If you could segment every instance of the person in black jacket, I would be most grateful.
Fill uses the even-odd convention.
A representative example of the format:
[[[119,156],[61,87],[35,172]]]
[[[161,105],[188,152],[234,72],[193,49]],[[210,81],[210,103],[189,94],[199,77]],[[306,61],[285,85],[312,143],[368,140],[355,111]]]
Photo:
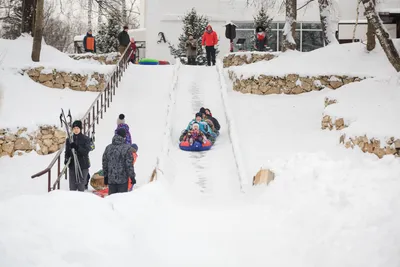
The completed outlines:
[[[218,121],[215,117],[212,116],[210,109],[202,107],[199,112],[205,115],[205,118],[211,120],[211,121],[213,124],[216,130],[219,131],[220,129],[220,125]]]
[[[69,187],[71,191],[84,191],[89,168],[90,168],[89,153],[91,150],[91,142],[90,138],[82,134],[82,122],[78,120],[73,122],[72,126],[73,136],[73,142],[70,142],[68,137],[66,141],[65,154],[65,159],[64,164],[66,164],[71,157],[71,160],[69,166]],[[73,147],[75,149],[76,153],[82,172],[82,176],[79,183],[77,182],[76,178],[74,162],[72,151]]]
[[[263,27],[257,27],[256,32],[257,30],[255,44],[255,49],[260,52],[262,52],[266,51],[267,43],[267,38],[265,30]]]
[[[130,46],[130,37],[128,33],[128,26],[125,26],[124,25],[122,33],[121,31],[118,36],[119,46],[118,50],[121,55],[122,55],[128,46]]]

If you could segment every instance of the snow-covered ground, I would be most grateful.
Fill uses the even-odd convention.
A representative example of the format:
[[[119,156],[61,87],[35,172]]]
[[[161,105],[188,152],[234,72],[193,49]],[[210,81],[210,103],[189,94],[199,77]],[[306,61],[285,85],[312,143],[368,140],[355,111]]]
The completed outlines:
[[[61,108],[67,109],[73,105],[74,109],[73,117],[80,118],[86,111],[98,94],[95,92],[80,92],[67,89],[59,89],[49,88],[35,82],[26,75],[21,75],[23,69],[40,66],[43,66],[49,69],[55,68],[60,71],[70,71],[74,73],[86,74],[95,72],[104,73],[109,73],[115,66],[110,66],[87,64],[74,60],[67,55],[50,46],[42,45],[40,62],[32,62],[31,58],[32,42],[32,37],[23,36],[15,40],[10,40],[0,39],[0,75],[1,89],[3,97],[0,107],[0,127],[13,129],[18,126],[22,127],[26,127],[30,130],[36,130],[38,125],[45,124],[59,125],[59,116]]]
[[[308,52],[289,51],[288,53],[283,53],[273,60],[267,61],[263,61],[243,66],[230,67],[229,69],[235,72],[236,76],[243,78],[256,77],[262,74],[266,74],[274,76],[282,76],[294,73],[304,76],[331,75],[350,75],[364,77],[388,76],[392,75],[396,72],[387,59],[378,43],[376,49],[368,53],[366,52],[364,44],[358,43],[340,45],[336,44],[330,45],[322,49],[318,49]],[[400,48],[400,39],[394,40],[398,48]]]
[[[246,95],[230,90],[221,96],[219,73],[215,67],[199,67],[181,66],[176,87],[172,87],[175,66],[130,66],[119,88],[114,102],[96,131],[96,150],[91,153],[92,172],[100,168],[102,150],[111,141],[118,113],[124,113],[134,141],[139,145],[139,156],[136,166],[140,187],[131,193],[115,195],[102,199],[92,194],[62,191],[39,194],[39,183],[43,183],[42,192],[46,190],[45,177],[33,181],[22,175],[30,166],[32,155],[11,159],[0,158],[1,179],[14,179],[0,189],[9,192],[0,202],[0,266],[105,266],[240,266],[368,266],[396,267],[400,261],[400,217],[396,215],[400,207],[400,165],[398,159],[390,156],[379,159],[374,155],[365,154],[358,150],[347,150],[338,144],[340,131],[321,131],[321,120],[324,110],[324,97],[336,92],[345,106],[347,97],[355,97],[349,91],[379,80],[366,81],[342,87],[335,92],[327,90],[298,95]],[[221,133],[211,151],[201,153],[183,152],[177,148],[180,133],[201,106],[209,107],[222,126]],[[237,158],[242,162],[249,183],[261,166],[272,169],[276,174],[275,180],[267,187],[246,187],[241,194]],[[164,133],[171,133],[160,179],[145,186],[163,148]],[[374,53],[368,56],[354,49],[354,60],[369,62],[370,58],[379,59]],[[394,76],[393,72],[385,73],[372,73],[389,84],[387,76]],[[377,93],[367,93],[358,99],[373,102]],[[391,78],[392,90],[382,90],[398,97],[393,91],[400,86]],[[320,49],[321,56],[332,52],[331,47]],[[233,133],[228,131],[228,122],[234,122]],[[330,58],[341,60],[345,55],[338,54]],[[173,119],[170,126],[166,120],[171,114]],[[269,62],[277,62],[276,69],[282,56]],[[61,188],[67,189],[64,181]]]

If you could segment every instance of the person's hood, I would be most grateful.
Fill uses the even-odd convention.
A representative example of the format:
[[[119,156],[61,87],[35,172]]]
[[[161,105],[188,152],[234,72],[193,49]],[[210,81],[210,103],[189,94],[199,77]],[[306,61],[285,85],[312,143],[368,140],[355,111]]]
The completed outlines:
[[[112,140],[112,144],[115,145],[120,145],[125,143],[125,138],[119,135],[115,135]]]
[[[93,37],[93,35],[89,33],[87,33],[86,36],[89,37]]]
[[[212,26],[210,24],[208,25],[207,26],[205,30],[208,32],[212,32],[213,30]]]

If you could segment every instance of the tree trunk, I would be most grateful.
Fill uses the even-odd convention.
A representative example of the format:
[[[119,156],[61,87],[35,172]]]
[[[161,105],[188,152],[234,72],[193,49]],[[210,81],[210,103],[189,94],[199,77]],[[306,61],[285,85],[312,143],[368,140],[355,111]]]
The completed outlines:
[[[331,0],[318,0],[319,6],[320,15],[320,19],[322,27],[323,38],[325,45],[329,45],[331,43],[337,43],[331,23]]]
[[[33,34],[35,11],[35,0],[23,0],[22,7],[22,19],[21,32],[24,33],[28,33]]]
[[[128,25],[127,12],[126,0],[121,0],[122,10],[122,20],[124,24],[124,25]]]
[[[284,51],[289,50],[287,49],[294,50],[296,49],[295,34],[296,30],[297,8],[297,1],[295,0],[286,0],[286,22],[284,28],[283,38],[284,38],[282,49]]]
[[[99,0],[98,3],[98,24],[97,28],[98,26],[98,30],[102,22],[103,8],[102,4],[103,6],[103,4],[101,0]]]
[[[43,34],[43,28],[44,8],[44,0],[36,0],[36,8],[35,25],[34,32],[33,45],[31,57],[34,62],[39,62],[40,60],[41,46]]]
[[[374,49],[376,45],[375,34],[375,30],[372,23],[369,20],[368,22],[367,39],[367,49],[368,51],[372,51]],[[372,0],[374,4],[375,6],[375,0]]]
[[[369,23],[372,24],[375,29],[375,33],[388,59],[393,66],[397,72],[400,72],[400,59],[399,54],[394,45],[392,40],[388,37],[390,36],[383,26],[383,24],[378,15],[375,9],[375,4],[374,6],[373,0],[362,0],[365,10],[365,14]]]
[[[94,0],[88,0],[88,29],[92,30],[92,19],[93,7],[93,3],[92,1]]]

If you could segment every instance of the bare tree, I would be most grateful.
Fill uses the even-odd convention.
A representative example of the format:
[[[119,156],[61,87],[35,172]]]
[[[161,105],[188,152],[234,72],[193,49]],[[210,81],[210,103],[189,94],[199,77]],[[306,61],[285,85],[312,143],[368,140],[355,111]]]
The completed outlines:
[[[98,0],[99,4],[98,5],[98,19],[97,24],[98,22],[98,27],[100,27],[100,25],[102,22],[103,11],[102,6],[102,0]]]
[[[295,0],[286,0],[286,22],[284,27],[283,38],[284,38],[283,43],[282,49],[283,51],[290,50],[294,50],[296,49],[295,34],[296,29],[297,9],[297,1]]]
[[[33,35],[33,28],[35,17],[35,8],[36,4],[35,0],[23,0],[22,5],[22,25],[21,32],[24,33],[32,33]]]
[[[367,46],[366,46],[368,51],[371,51],[375,48],[376,44],[375,35],[375,30],[373,25],[369,20],[368,22],[367,39]],[[374,5],[375,4],[375,0],[373,0]]]
[[[325,45],[327,45],[331,43],[337,43],[337,41],[335,37],[334,32],[331,21],[331,15],[332,11],[331,8],[332,4],[331,0],[318,0],[320,14],[320,18]]]
[[[122,20],[124,25],[127,24],[128,24],[127,17],[127,9],[126,0],[121,0],[122,12]]]
[[[36,12],[34,30],[34,34],[32,52],[31,57],[34,62],[39,62],[40,60],[41,46],[43,34],[44,6],[44,0],[36,0]]]
[[[400,72],[400,59],[399,54],[394,45],[392,40],[389,38],[389,34],[384,27],[382,22],[379,17],[375,9],[375,5],[373,0],[362,0],[365,10],[365,14],[368,21],[375,29],[375,33],[388,59],[393,66],[397,72]]]
[[[88,28],[91,29],[92,29],[92,22],[93,6],[93,0],[88,0]]]

